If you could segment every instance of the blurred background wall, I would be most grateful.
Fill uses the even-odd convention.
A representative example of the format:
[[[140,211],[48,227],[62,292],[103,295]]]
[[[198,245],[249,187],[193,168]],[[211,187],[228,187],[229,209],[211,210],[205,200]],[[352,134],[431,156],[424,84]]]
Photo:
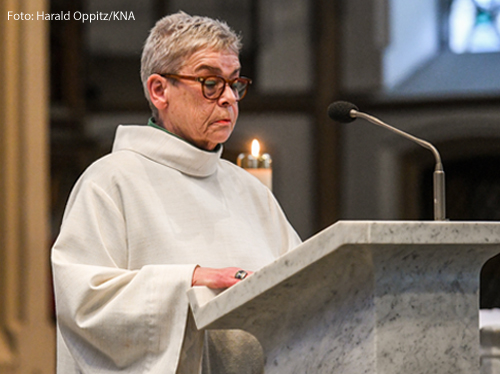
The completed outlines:
[[[391,124],[434,143],[441,153],[447,178],[448,218],[456,220],[500,220],[500,35],[499,1],[429,0],[414,2],[399,0],[145,0],[140,2],[129,0],[5,0],[1,3],[0,44],[0,143],[0,226],[0,373],[54,373],[54,324],[49,267],[49,247],[56,237],[69,191],[81,172],[97,158],[109,152],[116,127],[120,123],[146,123],[150,115],[139,77],[141,47],[150,29],[161,16],[178,11],[224,19],[243,36],[242,74],[254,80],[250,93],[240,105],[240,117],[233,135],[226,145],[223,157],[234,162],[239,153],[249,151],[251,139],[260,139],[264,151],[273,156],[273,189],[288,217],[304,240],[340,219],[432,219],[432,171],[435,163],[430,152],[398,136],[359,120],[348,125],[332,122],[325,113],[330,102],[344,99]],[[488,262],[482,271],[481,308],[500,307],[498,257]],[[122,11],[113,21],[96,20],[83,22],[84,15]],[[19,20],[20,14],[51,14],[54,20]],[[70,13],[71,20],[57,20],[57,16]]]

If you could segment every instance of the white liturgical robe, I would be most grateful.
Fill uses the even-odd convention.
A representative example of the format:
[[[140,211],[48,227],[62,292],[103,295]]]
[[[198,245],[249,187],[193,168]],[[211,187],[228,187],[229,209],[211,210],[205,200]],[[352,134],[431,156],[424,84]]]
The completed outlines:
[[[186,292],[191,286],[193,272],[196,265],[221,268],[233,266],[255,271],[300,244],[300,239],[287,220],[271,192],[246,171],[220,158],[222,150],[211,152],[201,150],[166,132],[152,126],[119,126],[112,152],[89,167],[76,184],[69,198],[60,232],[52,251],[52,256],[57,312],[58,340],[58,374],[142,373],[175,374],[178,368],[195,361],[198,368],[202,353],[185,345],[191,354],[180,353],[184,342],[197,341],[203,333],[190,328],[186,329],[189,306]]]

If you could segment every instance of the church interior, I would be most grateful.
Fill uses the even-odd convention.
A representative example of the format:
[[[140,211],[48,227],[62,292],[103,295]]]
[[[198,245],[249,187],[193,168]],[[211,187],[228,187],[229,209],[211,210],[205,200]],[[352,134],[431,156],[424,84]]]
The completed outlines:
[[[55,373],[55,322],[50,269],[50,248],[58,233],[69,192],[80,174],[94,161],[109,152],[117,124],[146,124],[151,114],[143,92],[139,74],[142,45],[154,23],[164,15],[178,11],[222,19],[243,36],[242,73],[254,81],[242,104],[236,129],[224,147],[223,158],[235,163],[239,154],[249,152],[253,138],[259,140],[262,151],[272,156],[272,191],[303,241],[339,221],[363,220],[404,221],[433,221],[433,171],[436,164],[431,152],[408,140],[361,119],[345,125],[328,118],[327,107],[337,100],[352,102],[363,112],[368,113],[393,126],[432,143],[440,152],[446,177],[446,218],[452,221],[500,221],[500,0],[422,0],[414,3],[402,0],[145,0],[140,2],[129,0],[3,0],[0,11],[0,183],[0,374]],[[478,307],[483,310],[500,309],[500,254],[486,261],[481,271]],[[36,20],[36,12],[82,14],[121,11],[129,16],[112,21]],[[7,16],[8,12],[34,14],[34,20],[16,20]],[[498,362],[480,373],[500,373],[500,346],[496,346]]]

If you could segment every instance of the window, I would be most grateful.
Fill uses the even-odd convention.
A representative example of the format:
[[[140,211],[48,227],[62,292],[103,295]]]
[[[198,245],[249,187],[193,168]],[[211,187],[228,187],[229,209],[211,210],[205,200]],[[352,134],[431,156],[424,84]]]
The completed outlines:
[[[466,53],[477,53],[500,52],[500,0],[453,0],[449,13],[449,46],[450,50],[457,54]]]
[[[420,0],[416,1],[400,0],[343,0],[342,5],[345,9],[345,16],[342,20],[341,67],[341,91],[347,96],[365,97],[369,100],[378,101],[457,99],[500,98],[500,0]],[[376,4],[384,4],[384,11],[377,10]]]

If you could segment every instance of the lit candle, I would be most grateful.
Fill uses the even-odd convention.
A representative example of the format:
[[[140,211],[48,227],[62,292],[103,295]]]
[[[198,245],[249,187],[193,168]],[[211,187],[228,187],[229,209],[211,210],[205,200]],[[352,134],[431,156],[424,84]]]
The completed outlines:
[[[251,154],[242,153],[238,156],[237,161],[237,165],[243,168],[258,179],[265,185],[272,190],[272,160],[269,154],[266,153],[261,155],[260,152],[260,145],[257,139],[253,139],[251,147]]]

